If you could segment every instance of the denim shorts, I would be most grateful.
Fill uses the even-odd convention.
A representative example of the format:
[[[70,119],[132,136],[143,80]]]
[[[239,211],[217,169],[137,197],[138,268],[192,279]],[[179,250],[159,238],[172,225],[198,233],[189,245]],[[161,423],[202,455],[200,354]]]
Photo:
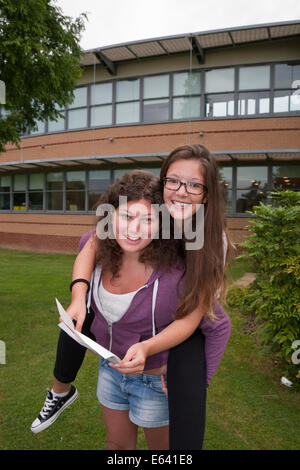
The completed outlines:
[[[109,366],[107,360],[100,358],[100,365],[97,390],[97,397],[101,404],[111,409],[118,410],[129,410],[129,419],[136,425],[147,428],[155,428],[169,425],[169,419],[168,400],[162,389],[161,376],[157,376],[145,374],[135,375],[123,374]]]

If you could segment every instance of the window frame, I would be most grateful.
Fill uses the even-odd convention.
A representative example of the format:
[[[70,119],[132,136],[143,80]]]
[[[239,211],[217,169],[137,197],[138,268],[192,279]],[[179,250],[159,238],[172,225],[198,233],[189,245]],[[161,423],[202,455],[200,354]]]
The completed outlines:
[[[1,191],[1,194],[9,194],[10,202],[10,209],[0,209],[0,213],[28,213],[35,214],[39,213],[58,214],[95,214],[95,211],[88,209],[90,189],[89,171],[99,170],[109,171],[109,180],[111,184],[115,180],[116,168],[112,167],[108,165],[104,168],[99,168],[87,169],[83,168],[75,170],[68,168],[60,170],[49,169],[43,172],[43,210],[29,209],[28,205],[30,192],[29,187],[29,178],[30,172],[24,172],[26,179],[26,188],[24,192],[26,199],[26,207],[23,211],[13,209],[13,198],[14,192],[13,187],[15,175],[20,173],[11,174],[12,177],[10,191]],[[276,190],[273,184],[273,167],[280,167],[295,166],[295,162],[280,162],[275,161],[245,162],[231,161],[233,162],[218,162],[219,168],[231,168],[231,188],[229,188],[232,192],[232,212],[226,212],[226,217],[253,217],[243,212],[236,212],[237,191],[239,190],[237,183],[237,169],[240,167],[267,167],[267,184],[266,188],[267,198],[266,203],[271,205],[271,200],[267,197],[271,191]],[[85,209],[73,211],[66,209],[66,200],[67,196],[66,181],[66,173],[72,171],[85,171],[85,188],[82,192],[85,198]],[[63,202],[63,210],[55,210],[47,209],[47,194],[53,192],[62,192]],[[53,172],[58,173],[62,173],[62,190],[48,190],[46,184],[48,174]],[[157,172],[161,169],[159,165],[152,165],[141,163],[134,167],[142,168],[150,170],[154,168]],[[133,166],[121,166],[117,170],[124,172],[131,171]],[[294,189],[294,191],[300,191],[300,189]],[[36,172],[40,173],[40,170]]]
[[[87,87],[87,106],[73,108],[67,107],[61,110],[65,117],[65,129],[56,131],[49,131],[48,120],[45,121],[45,133],[24,134],[23,138],[39,136],[47,134],[52,134],[84,130],[95,129],[154,124],[176,122],[199,121],[247,119],[272,117],[293,116],[300,116],[300,110],[279,112],[274,112],[274,99],[276,91],[283,91],[287,90],[291,92],[296,89],[290,88],[275,88],[275,69],[277,65],[300,65],[300,59],[290,64],[289,61],[267,62],[248,64],[229,65],[217,67],[213,67],[193,68],[192,71],[185,69],[161,73],[148,74],[143,76],[137,75],[118,79],[99,81],[78,86],[77,88]],[[261,66],[270,66],[270,88],[239,90],[239,69],[247,67],[258,67]],[[264,92],[268,92],[270,101],[269,112],[239,115],[238,112],[239,93],[255,93]],[[228,69],[234,68],[234,87],[233,91],[224,92],[206,92],[205,84],[206,78],[206,71]],[[234,114],[226,116],[206,116],[206,95],[217,95],[219,94],[233,94],[234,98]],[[182,73],[196,73],[200,73],[200,88],[199,93],[191,93],[184,95],[176,95],[173,93],[174,83],[174,75]],[[175,98],[182,98],[195,97],[200,96],[200,117],[173,118],[174,112],[173,102]],[[167,120],[144,121],[143,115],[144,101],[158,100],[161,99],[169,99],[169,115]],[[169,76],[169,95],[153,98],[144,98],[144,80],[149,77],[165,76]],[[116,96],[117,83],[125,80],[140,80],[140,95],[138,99],[125,101],[117,101]],[[119,103],[139,102],[139,122],[116,123],[116,108]],[[108,84],[112,83],[112,102],[100,104],[91,104],[91,87],[100,84]],[[101,125],[91,125],[91,108],[99,106],[107,106],[112,105],[112,123]],[[69,129],[69,111],[81,109],[87,109],[87,126]]]

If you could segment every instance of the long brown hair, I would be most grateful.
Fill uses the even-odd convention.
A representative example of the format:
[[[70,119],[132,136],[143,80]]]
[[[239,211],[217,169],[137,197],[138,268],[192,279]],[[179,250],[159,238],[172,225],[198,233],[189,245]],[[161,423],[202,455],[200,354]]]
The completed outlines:
[[[227,256],[228,261],[232,253],[233,246],[228,237],[224,212],[224,204],[220,188],[217,164],[215,159],[206,147],[199,145],[186,145],[177,148],[171,152],[163,164],[160,175],[161,185],[163,185],[163,178],[166,177],[168,170],[175,161],[182,160],[196,160],[201,163],[206,189],[204,200],[204,246],[199,250],[185,250],[186,275],[184,289],[176,314],[175,318],[181,318],[196,309],[199,304],[202,306],[207,314],[212,320],[216,318],[214,312],[214,308],[216,300],[216,294],[220,289],[224,300],[224,295],[226,291],[224,259],[226,255],[224,251],[223,233],[226,236],[228,245]]]
[[[133,201],[137,201],[143,199],[160,206],[163,202],[163,198],[159,179],[155,175],[150,172],[142,170],[135,170],[126,173],[109,186],[105,193],[101,196],[97,204],[108,204],[116,209],[119,207],[120,201],[119,196],[126,196],[128,202]],[[174,266],[182,264],[182,260],[179,255],[180,249],[178,240],[166,240],[161,237],[161,221],[160,219],[159,228],[160,232],[158,238],[154,238],[149,245],[142,250],[139,257],[140,262],[151,265],[155,269],[161,269],[168,270]],[[107,269],[112,273],[113,277],[117,277],[122,263],[122,251],[115,238],[108,237],[104,239],[100,239],[95,235],[96,249],[96,263],[100,263],[103,270]],[[99,221],[105,217],[101,216],[98,220]],[[161,218],[161,213],[157,214]]]

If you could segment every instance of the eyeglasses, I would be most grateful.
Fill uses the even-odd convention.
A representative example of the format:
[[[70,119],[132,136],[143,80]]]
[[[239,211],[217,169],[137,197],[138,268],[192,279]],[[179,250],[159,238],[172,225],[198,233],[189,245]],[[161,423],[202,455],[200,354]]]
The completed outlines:
[[[178,191],[183,184],[187,193],[195,195],[200,195],[206,191],[207,191],[207,187],[204,185],[200,183],[194,182],[183,182],[177,179],[173,178],[172,178],[167,177],[163,178],[163,183],[166,188],[167,189],[175,191]]]

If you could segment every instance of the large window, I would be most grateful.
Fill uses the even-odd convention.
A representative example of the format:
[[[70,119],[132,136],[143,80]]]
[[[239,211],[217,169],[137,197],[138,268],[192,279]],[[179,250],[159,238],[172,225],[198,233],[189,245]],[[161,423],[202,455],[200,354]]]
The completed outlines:
[[[234,75],[234,68],[226,68],[224,69],[212,70],[205,73],[205,116],[210,118],[234,116],[234,95],[233,93],[235,84]]]
[[[59,211],[63,210],[63,200],[64,178],[64,174],[61,172],[51,172],[47,174],[46,193],[46,206],[47,210],[54,210]]]
[[[241,116],[248,116],[261,114],[265,114],[269,113],[270,109],[270,103],[269,92],[253,91],[251,92],[239,93],[238,108],[238,114]]]
[[[242,116],[246,116],[266,114],[270,113],[270,66],[255,66],[239,67],[239,85],[238,87],[240,91],[238,97],[238,115]]]
[[[53,211],[73,213],[95,211],[99,198],[106,190],[110,184],[125,173],[131,171],[133,167],[113,169],[86,169],[70,171],[52,171],[44,173],[39,172],[26,174],[0,175],[0,211]],[[292,163],[283,165],[272,163],[260,166],[248,164],[234,165],[226,164],[219,166],[219,178],[221,190],[224,197],[226,215],[244,215],[260,202],[272,203],[267,196],[273,190],[283,190],[288,189],[300,192],[300,166]],[[160,167],[146,167],[142,167],[159,177]]]
[[[276,64],[275,67],[275,81],[274,104],[274,113],[294,113],[300,111],[300,65]]]
[[[116,82],[116,124],[135,123],[140,121],[140,79],[134,79],[132,80],[124,80]]]
[[[71,211],[85,211],[85,198],[86,180],[86,176],[85,171],[67,171],[66,174],[66,210]]]
[[[48,121],[47,125],[41,121],[36,121],[36,127],[31,134],[99,127],[105,127],[146,123],[165,122],[171,120],[184,120],[188,119],[199,120],[242,118],[285,115],[300,115],[300,64],[277,63],[226,67],[208,70],[185,71],[140,77],[135,77],[81,86],[74,90],[74,100],[65,110],[57,108],[63,115],[55,121]],[[0,113],[5,114],[3,106]]]
[[[64,131],[65,129],[65,111],[61,109],[58,105],[56,105],[56,109],[62,114],[62,117],[59,116],[56,120],[48,120],[48,132],[55,132]]]
[[[38,134],[45,133],[45,123],[46,122],[38,120],[40,121],[36,121],[36,123],[34,129],[31,130],[31,134]]]
[[[262,89],[269,89],[270,85],[270,65],[261,65],[259,66],[247,66],[239,68],[239,90],[246,90],[251,89],[255,90]]]
[[[87,119],[88,115],[87,112],[87,108],[82,108],[84,109],[69,110],[68,113],[68,129],[77,129],[87,127]]]
[[[219,176],[222,194],[224,199],[225,205],[225,209],[226,213],[232,213],[232,192],[233,194],[232,187],[232,167],[219,167]]]
[[[0,176],[0,210],[9,210],[10,208],[10,202],[11,182],[12,180],[10,175],[2,175],[4,176]]]
[[[170,79],[169,75],[157,75],[159,76],[147,77],[144,78],[143,109],[143,121],[146,122],[165,121],[170,119],[169,112],[169,81]]]
[[[201,72],[195,72],[191,73],[187,72],[175,73],[173,77],[173,119],[200,118],[201,114]]]
[[[110,170],[90,170],[88,173],[88,210],[96,210],[97,204],[99,197],[103,194],[110,184],[111,180]]]
[[[33,210],[43,210],[43,206],[44,174],[42,173],[34,173],[29,175],[29,192],[28,205],[28,209]]]
[[[258,167],[254,167],[237,167],[236,198],[236,212],[243,213],[250,210],[261,201],[265,202],[267,196],[268,178],[268,169],[266,166]]]
[[[284,190],[293,190],[300,191],[300,165],[287,165],[285,166],[274,166],[272,169],[272,180],[274,189],[279,191]]]
[[[81,87],[74,90],[74,98],[73,103],[69,105],[67,115],[68,129],[75,129],[84,128],[88,126],[88,116],[87,101],[87,97],[88,87]]]
[[[96,84],[91,86],[91,123],[91,127],[111,125],[112,123],[112,83],[105,83],[101,84]]]
[[[13,210],[17,211],[22,210],[26,210],[26,188],[27,184],[26,175],[24,174],[19,174],[14,176],[13,187]]]

